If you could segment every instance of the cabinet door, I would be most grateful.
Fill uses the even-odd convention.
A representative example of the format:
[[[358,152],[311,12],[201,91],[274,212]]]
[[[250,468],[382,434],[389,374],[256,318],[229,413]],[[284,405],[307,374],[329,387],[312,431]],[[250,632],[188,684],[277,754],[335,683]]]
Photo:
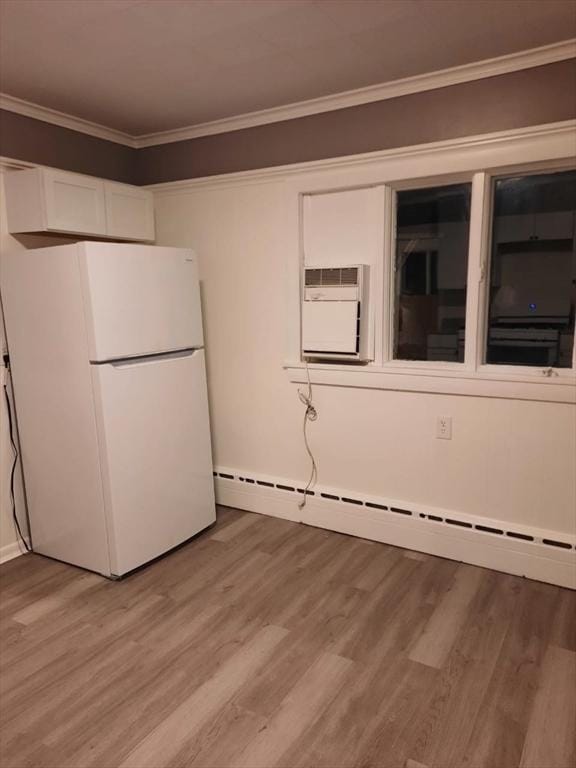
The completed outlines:
[[[104,182],[98,179],[72,173],[49,170],[44,170],[43,177],[46,211],[46,228],[50,231],[59,231],[82,234],[97,235],[106,235],[106,223],[104,193]]]
[[[494,223],[494,239],[495,243],[523,242],[529,241],[534,231],[533,223],[534,217],[531,213],[527,214],[495,216]]]
[[[572,211],[555,211],[540,213],[528,213],[520,215],[500,216],[495,221],[495,238],[497,242],[524,242],[536,240],[542,240],[571,239],[574,231],[574,215]]]
[[[533,215],[534,221],[534,236],[540,240],[547,240],[572,239],[574,232],[574,213],[571,211],[554,211],[552,212],[541,213]]]
[[[107,230],[108,236],[122,239],[152,241],[155,235],[153,203],[153,197],[151,192],[128,185],[106,182],[105,187]]]

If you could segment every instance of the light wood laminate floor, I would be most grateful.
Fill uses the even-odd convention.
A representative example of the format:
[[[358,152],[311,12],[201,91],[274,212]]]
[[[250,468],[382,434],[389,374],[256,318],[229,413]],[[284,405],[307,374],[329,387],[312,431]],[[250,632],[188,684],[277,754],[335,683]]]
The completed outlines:
[[[2,591],[1,764],[3,768],[161,768],[165,767],[296,768],[573,768],[576,764],[576,595],[568,590],[264,516],[220,508],[217,526],[168,556],[118,583],[36,555],[26,555],[0,567]]]

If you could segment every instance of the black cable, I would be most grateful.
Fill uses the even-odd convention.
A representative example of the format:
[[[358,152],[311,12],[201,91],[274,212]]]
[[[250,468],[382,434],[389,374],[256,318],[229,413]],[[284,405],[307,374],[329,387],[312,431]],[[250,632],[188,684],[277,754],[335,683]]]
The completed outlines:
[[[10,495],[11,499],[13,520],[19,537],[27,552],[31,552],[31,547],[23,536],[16,511],[16,507],[14,487],[14,482],[15,472],[19,456],[19,452],[14,437],[12,411],[10,398],[8,392],[8,387],[4,383],[4,391],[7,408],[10,440],[14,455],[13,461],[10,474]]]
[[[307,377],[307,395],[298,388],[298,395],[300,400],[305,407],[303,426],[303,435],[305,447],[311,462],[311,473],[307,484],[303,492],[302,498],[298,505],[299,509],[303,509],[306,504],[308,491],[317,482],[318,472],[317,464],[308,440],[307,429],[307,425],[309,421],[315,421],[318,417],[317,411],[313,403],[311,382],[308,361],[305,359],[305,365]]]

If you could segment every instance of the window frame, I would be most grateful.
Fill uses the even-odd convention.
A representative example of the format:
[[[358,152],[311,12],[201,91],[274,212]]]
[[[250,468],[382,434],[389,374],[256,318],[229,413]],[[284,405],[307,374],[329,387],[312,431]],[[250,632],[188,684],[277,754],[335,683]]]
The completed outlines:
[[[576,374],[576,327],[575,329],[572,353],[572,366],[562,368],[554,366],[548,367],[490,363],[486,362],[489,325],[489,308],[492,261],[492,242],[495,188],[497,180],[519,176],[531,176],[542,175],[553,172],[576,171],[574,160],[567,160],[565,164],[544,167],[542,163],[526,164],[510,169],[494,169],[486,175],[487,185],[484,214],[486,219],[486,227],[483,233],[482,276],[479,294],[479,319],[477,333],[478,344],[477,369],[480,373],[489,374],[498,371],[512,375],[520,369],[528,376],[546,377],[547,379],[562,378],[574,378]]]
[[[284,198],[286,202],[285,245],[289,265],[287,287],[288,317],[292,319],[288,331],[288,359],[283,364],[291,382],[305,383],[308,369],[313,383],[338,386],[576,403],[576,341],[573,349],[572,368],[544,369],[540,367],[487,364],[483,362],[487,328],[488,279],[491,248],[492,191],[494,178],[576,169],[573,132],[576,120],[555,124],[360,156],[308,164],[284,182]],[[300,352],[301,311],[301,274],[304,263],[303,238],[303,201],[305,196],[379,186],[384,191],[384,205],[381,268],[374,269],[373,304],[370,311],[375,345],[373,361],[365,364],[318,362],[305,363]],[[395,234],[395,192],[405,189],[440,186],[464,182],[472,182],[466,305],[466,334],[464,362],[393,360],[393,349]]]
[[[471,184],[471,209],[469,226],[465,324],[468,329],[468,283],[470,276],[470,253],[472,241],[472,216],[474,201],[474,173],[470,173],[449,174],[438,177],[428,177],[423,184],[417,179],[387,184],[391,192],[391,219],[390,246],[388,250],[388,260],[384,260],[384,268],[388,275],[389,283],[388,290],[383,297],[384,306],[388,306],[387,319],[387,328],[383,329],[387,337],[386,356],[383,358],[387,366],[396,369],[428,370],[433,369],[444,371],[454,371],[471,370],[466,358],[466,350],[463,362],[445,361],[411,360],[394,357],[397,296],[396,295],[397,265],[396,251],[397,243],[397,192],[404,191],[426,189],[442,187],[458,184]]]
[[[383,367],[403,372],[464,371],[492,377],[498,374],[520,380],[566,378],[570,380],[576,378],[576,332],[572,352],[572,366],[568,368],[501,364],[490,364],[485,362],[488,333],[489,307],[489,290],[492,261],[492,236],[495,182],[499,179],[523,175],[539,175],[576,169],[576,165],[572,159],[561,162],[548,164],[540,162],[507,168],[498,168],[489,170],[414,179],[384,184],[391,192],[389,235],[390,243],[384,254],[384,271],[388,277],[388,284],[382,298],[384,320],[383,337],[387,339],[382,359]],[[447,186],[459,183],[471,183],[471,207],[469,229],[465,324],[466,332],[463,362],[445,361],[407,360],[394,358],[396,293],[396,230],[397,226],[396,193],[400,191]]]

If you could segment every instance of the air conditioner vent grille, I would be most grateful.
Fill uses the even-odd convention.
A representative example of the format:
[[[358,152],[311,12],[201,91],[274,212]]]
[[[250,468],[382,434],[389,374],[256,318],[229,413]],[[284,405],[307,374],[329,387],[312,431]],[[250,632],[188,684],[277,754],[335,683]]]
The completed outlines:
[[[305,287],[329,287],[358,286],[358,267],[344,267],[342,268],[305,268]]]
[[[305,285],[308,287],[320,287],[322,284],[322,270],[318,269],[305,269]]]

